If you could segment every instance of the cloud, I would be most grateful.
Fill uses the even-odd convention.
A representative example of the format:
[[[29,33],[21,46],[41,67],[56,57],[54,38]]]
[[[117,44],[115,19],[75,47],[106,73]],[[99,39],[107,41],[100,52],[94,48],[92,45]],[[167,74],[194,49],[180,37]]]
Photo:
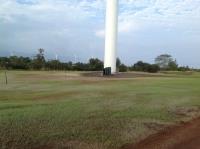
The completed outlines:
[[[73,53],[77,53],[81,55],[83,59],[87,59],[87,53],[85,50],[90,49],[91,41],[93,45],[92,48],[95,49],[96,56],[102,57],[104,45],[103,43],[105,18],[105,0],[0,0],[0,33],[2,37],[0,41],[0,49],[22,52],[33,51],[34,49],[42,47],[53,53],[55,49],[61,49],[59,55],[72,55]],[[189,53],[193,50],[194,55],[200,54],[197,49],[200,47],[200,43],[198,39],[200,39],[200,0],[119,0],[120,5],[119,14],[119,54],[120,52],[120,47],[126,48],[127,52],[123,51],[122,55],[130,57],[132,50],[139,49],[140,53],[138,55],[143,55],[148,61],[150,57],[146,57],[146,51],[150,49],[176,49],[169,52],[177,54],[177,48],[181,48]],[[180,40],[185,45],[183,48],[180,42]],[[159,54],[159,51],[154,55]]]
[[[139,25],[135,23],[137,22],[131,21],[121,20],[123,21],[119,22],[118,32],[119,34],[123,34],[130,33],[130,32],[139,30]],[[105,36],[105,29],[101,29],[96,31],[95,30],[95,35],[100,38],[104,38]]]

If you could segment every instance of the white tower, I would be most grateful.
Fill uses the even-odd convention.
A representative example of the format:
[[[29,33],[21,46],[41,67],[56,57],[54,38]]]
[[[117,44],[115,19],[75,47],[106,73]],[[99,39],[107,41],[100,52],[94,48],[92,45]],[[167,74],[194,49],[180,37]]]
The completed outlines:
[[[118,24],[118,0],[107,0],[106,13],[106,18],[105,41],[105,51],[104,64],[104,68],[109,67],[111,67],[111,72],[112,74],[116,73],[116,66],[117,48],[117,42]]]

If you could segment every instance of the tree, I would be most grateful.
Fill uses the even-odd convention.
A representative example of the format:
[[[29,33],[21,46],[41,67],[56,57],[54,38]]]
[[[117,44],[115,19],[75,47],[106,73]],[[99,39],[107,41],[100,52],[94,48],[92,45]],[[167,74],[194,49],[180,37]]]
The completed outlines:
[[[59,60],[49,60],[51,61],[47,61],[45,65],[45,68],[51,70],[60,70],[61,68],[61,64]]]
[[[16,56],[12,56],[8,59],[10,59],[10,64],[9,62],[10,68],[15,69],[29,69],[30,67],[31,59],[27,57],[21,57],[23,56],[18,57]]]
[[[149,65],[148,70],[148,72],[153,73],[157,73],[160,69],[160,67],[156,64],[151,64],[153,65]]]
[[[178,70],[178,65],[176,61],[176,60],[169,62],[168,66],[169,68],[167,69],[174,71]]]
[[[148,72],[155,73],[159,71],[160,69],[158,65],[154,64],[152,64],[146,63],[142,61],[139,61],[136,63],[131,67],[129,68],[133,71],[139,71]]]
[[[125,72],[129,69],[128,68],[125,64],[122,64],[120,58],[117,58],[116,63],[116,65],[117,71],[121,72]]]
[[[121,65],[117,68],[119,68],[119,72],[127,72],[128,68],[125,64],[119,64]]]
[[[11,60],[7,57],[0,57],[0,68],[3,69],[8,69],[10,61]]]
[[[178,67],[178,71],[189,71],[192,70],[188,67],[190,66],[181,66],[183,67]]]
[[[89,67],[89,70],[92,71],[98,71],[103,70],[103,62],[97,58],[91,58],[89,61],[89,65],[88,63]]]
[[[178,65],[176,61],[176,60],[173,59],[171,55],[167,54],[163,54],[155,58],[155,63],[163,70],[177,70]]]
[[[89,68],[88,64],[79,62],[74,65],[73,66],[73,70],[80,71],[88,71],[89,69]]]
[[[118,57],[116,60],[116,66],[118,69],[121,64],[121,61]]]
[[[132,70],[137,71],[143,71],[147,72],[148,70],[148,68],[150,64],[146,63],[143,62],[143,61],[139,61],[132,66]]]
[[[33,60],[33,64],[32,64],[34,69],[40,70],[40,69],[44,68],[45,64],[45,62],[44,51],[46,50],[42,49],[38,49],[38,53]]]
[[[19,56],[21,57],[15,56],[11,56],[9,57],[0,57],[0,68],[7,69],[26,69],[26,70],[30,68],[31,60],[29,57],[25,57]]]

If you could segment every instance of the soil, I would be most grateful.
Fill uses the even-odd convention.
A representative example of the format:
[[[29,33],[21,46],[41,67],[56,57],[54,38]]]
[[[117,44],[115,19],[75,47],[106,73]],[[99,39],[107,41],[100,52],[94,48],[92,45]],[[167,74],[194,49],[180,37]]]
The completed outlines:
[[[179,124],[179,125],[171,127],[166,128],[156,134],[151,135],[145,139],[135,144],[131,144],[123,146],[121,149],[200,149],[200,117],[196,119],[189,122]]]

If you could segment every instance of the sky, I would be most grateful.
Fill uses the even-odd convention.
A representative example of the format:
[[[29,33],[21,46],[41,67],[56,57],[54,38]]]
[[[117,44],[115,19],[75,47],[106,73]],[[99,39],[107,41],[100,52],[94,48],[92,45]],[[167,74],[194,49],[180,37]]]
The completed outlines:
[[[106,5],[106,0],[0,0],[0,56],[11,55],[16,55],[33,56],[39,48],[44,48],[47,59],[55,59],[56,55],[61,61],[86,61],[92,57],[97,57],[103,60],[104,54],[105,7]],[[119,0],[118,56],[125,64],[130,65],[140,60],[151,63],[153,63],[156,56],[167,53],[175,57],[180,65],[188,65],[191,67],[200,68],[200,0]]]

